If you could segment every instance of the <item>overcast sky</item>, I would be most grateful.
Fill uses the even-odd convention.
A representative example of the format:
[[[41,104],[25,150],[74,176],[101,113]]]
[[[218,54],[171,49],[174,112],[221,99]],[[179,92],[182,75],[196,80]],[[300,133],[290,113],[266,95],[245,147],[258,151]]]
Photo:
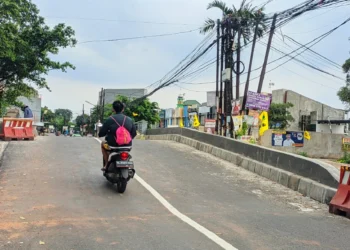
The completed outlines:
[[[64,108],[71,109],[75,115],[82,112],[82,107],[85,100],[97,104],[98,92],[101,88],[143,88],[160,79],[204,39],[204,35],[194,32],[165,37],[102,43],[91,43],[79,44],[74,48],[63,49],[55,59],[62,61],[69,61],[76,66],[76,70],[69,70],[68,73],[52,72],[47,77],[52,93],[41,89],[43,104],[51,109]],[[209,1],[201,0],[83,0],[33,0],[50,26],[63,22],[73,27],[79,42],[102,39],[110,39],[179,32],[199,28],[207,17],[218,19],[221,15],[219,11],[206,9]],[[304,95],[337,108],[344,108],[335,93],[346,81],[326,75],[295,62],[291,61],[266,75],[263,90],[269,92],[269,81],[274,83],[273,89],[285,88],[296,91]],[[273,46],[285,52],[289,52],[297,47],[280,34],[287,35],[304,44],[338,25],[350,16],[350,5],[337,8],[323,9],[305,14],[278,30],[273,41]],[[349,22],[313,47],[314,50],[335,62],[342,65],[349,56],[350,44],[350,23]],[[161,90],[152,96],[151,100],[159,102],[162,108],[175,107],[177,95],[185,93],[185,99],[195,99],[201,102],[206,102],[206,91],[215,90],[215,84],[192,85],[187,83]],[[340,68],[333,67],[309,53],[305,53],[299,59],[318,67],[344,79],[345,77]],[[271,13],[289,8],[303,1],[299,0],[274,0],[266,6],[265,13]],[[215,63],[211,69],[190,82],[206,82],[215,80]],[[262,44],[258,43],[253,68],[262,65],[265,48]],[[243,61],[248,66],[249,47],[243,51]],[[271,50],[269,62],[281,56],[278,52]],[[256,92],[257,80],[253,80],[249,89]],[[253,4],[258,6],[267,0],[252,0]],[[267,70],[272,69],[283,61],[279,61],[268,66]],[[226,3],[230,5],[234,4],[238,6],[240,2],[227,0]],[[93,106],[85,103],[86,113]],[[252,77],[259,75],[260,71],[252,72]],[[143,22],[155,22],[168,24],[152,24]],[[241,94],[245,86],[241,85]],[[208,60],[215,55],[208,55]],[[86,20],[88,19],[105,19],[103,20]],[[266,42],[267,38],[261,41]]]

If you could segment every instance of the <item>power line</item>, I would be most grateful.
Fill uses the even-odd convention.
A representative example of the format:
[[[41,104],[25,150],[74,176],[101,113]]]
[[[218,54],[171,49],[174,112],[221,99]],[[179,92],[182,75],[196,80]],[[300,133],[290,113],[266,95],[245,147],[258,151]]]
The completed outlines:
[[[196,29],[185,31],[173,33],[161,34],[156,35],[142,36],[135,37],[121,38],[114,39],[98,40],[94,40],[79,42],[78,44],[92,43],[97,42],[114,42],[118,41],[131,40],[142,39],[158,37],[171,36],[181,34],[194,32],[199,30],[199,28]]]
[[[339,79],[343,81],[344,79],[328,72],[321,69],[308,63],[302,61],[296,58],[294,57],[296,57],[305,51],[305,50],[301,52],[294,56],[292,56],[272,46],[271,47],[271,48],[280,53],[286,56],[290,57],[290,59],[279,65],[275,68],[273,69],[277,69],[280,65],[281,66],[285,64],[291,60],[294,60],[315,70],[319,71],[323,73],[331,76],[335,78]],[[265,45],[266,45],[266,43],[260,42],[261,43]]]
[[[276,62],[288,56],[291,57],[290,59],[279,65],[282,65],[288,62],[293,59],[295,59],[295,57],[301,54],[308,49],[318,43],[322,40],[328,36],[336,30],[350,21],[350,17],[343,22],[334,28],[316,38],[305,44],[287,54],[285,54],[282,56],[268,63],[268,65],[272,63]],[[292,54],[301,49],[301,48],[305,48],[305,49],[294,56],[291,56],[291,53]],[[252,70],[251,72],[258,70],[262,68],[262,66]],[[278,66],[277,66],[277,67],[267,72],[269,72],[280,67]],[[306,47],[310,44],[313,44],[308,47]]]
[[[194,90],[188,89],[178,85],[179,84],[175,84],[175,86],[180,87],[178,88],[182,89],[193,92],[208,92],[206,91],[198,90]]]
[[[179,69],[175,70],[176,67],[170,71],[175,73],[169,76],[169,73],[165,75],[168,76],[167,78],[163,77],[161,83],[156,88],[146,95],[133,101],[132,103],[135,104],[140,101],[152,95],[159,90],[174,84],[197,72],[206,68],[212,64],[211,60],[207,63],[201,64],[205,66],[203,66],[199,69],[195,71],[185,74],[189,69],[193,65],[203,56],[216,44],[216,40],[213,40],[207,47],[203,48],[202,49],[203,45],[199,46],[197,46],[193,52],[186,56],[184,60],[182,60],[178,66]],[[185,60],[185,59],[189,59],[190,60]],[[204,42],[200,43],[201,44]]]
[[[197,24],[178,23],[159,22],[146,21],[138,20],[132,20],[114,19],[97,18],[79,17],[59,17],[47,16],[44,18],[53,19],[69,19],[76,20],[95,21],[116,22],[136,23],[147,24],[167,25],[179,25],[186,26],[191,25],[195,25]]]
[[[177,83],[182,84],[196,85],[200,85],[211,84],[216,83],[216,81],[208,82],[201,82],[197,83],[189,82],[184,82],[180,81]]]
[[[337,67],[341,67],[339,68],[343,67],[339,64],[333,61],[317,52],[311,49],[306,47],[300,43],[298,42],[294,39],[286,35],[285,36],[285,37],[297,44],[306,48],[313,53],[324,59],[332,64]]]

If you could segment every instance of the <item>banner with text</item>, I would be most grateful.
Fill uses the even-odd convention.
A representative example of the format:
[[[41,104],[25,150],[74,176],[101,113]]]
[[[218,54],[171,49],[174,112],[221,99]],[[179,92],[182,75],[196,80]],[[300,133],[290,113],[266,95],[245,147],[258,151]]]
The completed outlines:
[[[294,147],[303,147],[304,143],[304,137],[303,132],[285,131],[273,131],[272,136],[272,146]]]
[[[248,91],[247,97],[246,108],[251,109],[261,110],[264,111],[268,111],[270,106],[271,100],[271,94],[267,94],[257,93],[252,91]]]

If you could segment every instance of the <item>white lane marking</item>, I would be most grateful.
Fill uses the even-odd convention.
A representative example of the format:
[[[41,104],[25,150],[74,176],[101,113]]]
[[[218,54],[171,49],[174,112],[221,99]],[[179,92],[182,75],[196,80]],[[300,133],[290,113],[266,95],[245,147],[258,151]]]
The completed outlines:
[[[164,198],[152,187],[147,183],[139,176],[135,174],[134,178],[146,189],[166,208],[174,215],[184,222],[186,223],[207,237],[215,243],[220,246],[224,249],[229,250],[239,250],[233,246],[232,245],[216,235],[216,234],[210,231],[193,220],[179,211],[173,206]],[[102,141],[98,138],[94,137],[97,141],[101,143]]]

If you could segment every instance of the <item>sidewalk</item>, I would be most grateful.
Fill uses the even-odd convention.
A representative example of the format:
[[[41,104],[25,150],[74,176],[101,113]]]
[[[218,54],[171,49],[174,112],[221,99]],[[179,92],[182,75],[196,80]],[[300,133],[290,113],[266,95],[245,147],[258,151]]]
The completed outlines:
[[[316,159],[322,161],[331,165],[335,168],[339,170],[340,170],[340,167],[343,166],[350,166],[350,164],[342,163],[337,162],[336,160],[328,159]]]

